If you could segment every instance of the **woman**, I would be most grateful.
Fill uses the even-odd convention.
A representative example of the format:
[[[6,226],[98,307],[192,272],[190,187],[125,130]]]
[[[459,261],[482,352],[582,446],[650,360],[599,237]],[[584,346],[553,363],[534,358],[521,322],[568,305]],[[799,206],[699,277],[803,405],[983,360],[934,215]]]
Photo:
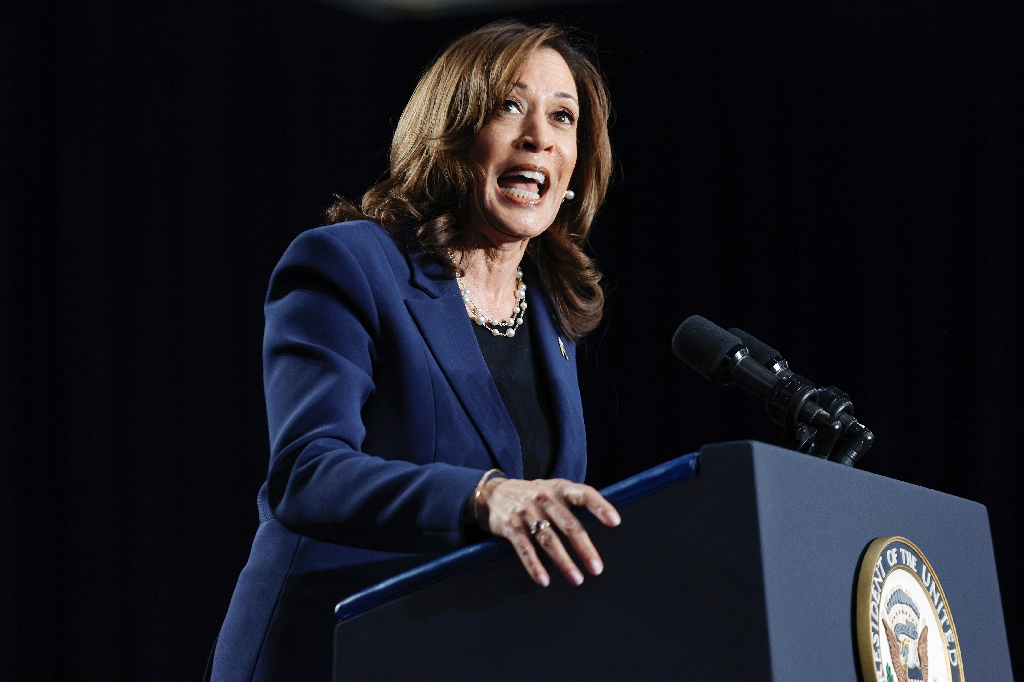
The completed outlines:
[[[572,584],[585,579],[554,529],[559,528],[591,575],[603,571],[600,557],[570,507],[584,506],[609,527],[619,523],[618,513],[591,487],[582,485],[586,464],[585,434],[576,375],[574,342],[598,325],[603,303],[598,270],[582,249],[607,187],[612,160],[607,135],[609,104],[601,75],[556,29],[500,21],[455,41],[422,77],[399,122],[392,144],[390,177],[366,193],[359,210],[341,200],[328,213],[336,224],[304,233],[294,241],[273,273],[266,302],[265,383],[271,443],[270,472],[258,498],[261,523],[216,645],[213,680],[330,679],[333,605],[345,596],[466,542],[481,531],[509,539],[532,580],[545,587],[551,580],[535,550],[540,546]]]

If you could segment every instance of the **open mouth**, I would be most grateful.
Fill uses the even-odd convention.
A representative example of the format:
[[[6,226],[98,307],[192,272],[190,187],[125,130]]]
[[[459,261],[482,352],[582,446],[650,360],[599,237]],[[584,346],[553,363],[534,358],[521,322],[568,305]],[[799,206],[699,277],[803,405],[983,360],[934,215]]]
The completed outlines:
[[[539,170],[518,168],[509,170],[498,178],[498,184],[501,191],[513,198],[530,201],[539,200],[544,193],[548,183],[546,172]]]

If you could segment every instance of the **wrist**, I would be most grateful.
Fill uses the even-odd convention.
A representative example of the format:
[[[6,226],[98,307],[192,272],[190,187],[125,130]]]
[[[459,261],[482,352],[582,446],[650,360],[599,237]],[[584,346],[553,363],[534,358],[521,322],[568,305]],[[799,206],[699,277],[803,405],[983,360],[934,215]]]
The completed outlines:
[[[502,481],[506,480],[504,473],[498,469],[491,469],[482,476],[476,487],[467,500],[465,506],[465,515],[484,531],[489,531],[487,501],[493,491]]]
[[[487,480],[481,488],[480,493],[477,497],[476,508],[476,524],[484,531],[490,532],[489,517],[490,508],[489,503],[495,489],[504,483],[508,480],[504,475],[498,475]]]

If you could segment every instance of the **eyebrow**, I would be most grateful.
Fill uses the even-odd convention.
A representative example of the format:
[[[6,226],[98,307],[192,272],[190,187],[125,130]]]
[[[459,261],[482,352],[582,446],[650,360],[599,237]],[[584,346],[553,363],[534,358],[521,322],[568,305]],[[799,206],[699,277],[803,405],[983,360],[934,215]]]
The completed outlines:
[[[570,93],[566,92],[559,91],[552,94],[556,97],[569,99],[578,104],[578,101],[576,97]],[[514,87],[524,90],[532,90],[527,85],[518,81],[514,83]]]

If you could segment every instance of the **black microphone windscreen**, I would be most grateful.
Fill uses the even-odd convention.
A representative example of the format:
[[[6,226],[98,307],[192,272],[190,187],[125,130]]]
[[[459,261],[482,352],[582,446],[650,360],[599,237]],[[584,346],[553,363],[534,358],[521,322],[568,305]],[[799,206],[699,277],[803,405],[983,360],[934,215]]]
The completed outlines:
[[[731,327],[728,331],[738,337],[744,344],[748,350],[750,356],[760,364],[768,367],[783,359],[780,352],[740,329]]]
[[[677,356],[706,378],[711,379],[723,361],[729,354],[743,345],[741,339],[701,316],[695,315],[686,319],[677,329],[672,340],[672,349]]]

